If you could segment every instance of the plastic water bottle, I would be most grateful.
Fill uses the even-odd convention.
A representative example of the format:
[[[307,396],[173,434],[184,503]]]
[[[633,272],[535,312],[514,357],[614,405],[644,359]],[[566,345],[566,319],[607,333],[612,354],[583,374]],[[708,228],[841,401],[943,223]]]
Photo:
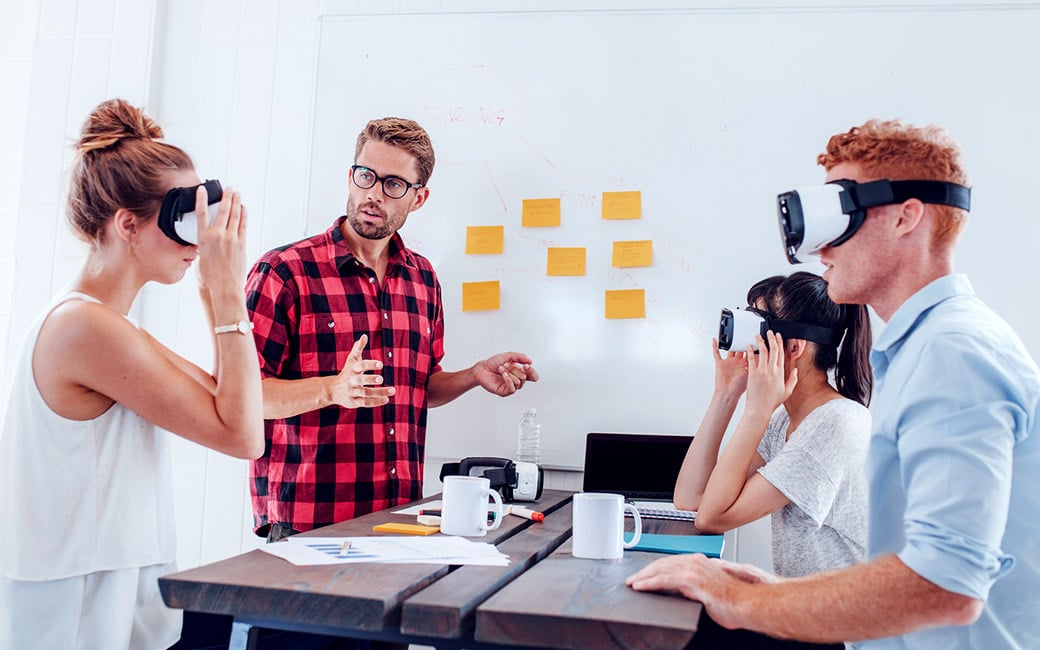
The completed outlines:
[[[538,419],[537,408],[528,408],[523,411],[522,418],[517,429],[517,451],[515,460],[519,461],[537,463],[541,463],[541,426]]]

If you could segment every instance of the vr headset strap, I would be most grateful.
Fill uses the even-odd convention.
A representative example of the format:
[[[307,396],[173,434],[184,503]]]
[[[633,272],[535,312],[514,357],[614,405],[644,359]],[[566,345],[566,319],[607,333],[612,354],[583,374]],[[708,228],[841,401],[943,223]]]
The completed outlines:
[[[943,205],[970,210],[970,188],[957,184],[940,181],[917,180],[895,181],[883,179],[866,183],[845,185],[841,196],[842,208],[847,214],[853,210],[898,203],[915,198],[925,203]]]
[[[844,329],[835,329],[788,320],[776,319],[769,319],[763,323],[763,335],[766,330],[770,329],[786,338],[795,338],[809,341],[828,346],[837,346],[844,334]]]
[[[440,481],[443,483],[445,476],[451,476],[460,475],[460,463],[456,462],[453,463],[447,462],[442,464],[439,477]]]

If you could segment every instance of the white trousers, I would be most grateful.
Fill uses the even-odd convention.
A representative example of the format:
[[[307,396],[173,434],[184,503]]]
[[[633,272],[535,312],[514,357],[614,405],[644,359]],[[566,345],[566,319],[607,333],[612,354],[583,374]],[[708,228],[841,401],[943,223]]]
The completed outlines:
[[[58,650],[104,650],[125,648],[129,650],[156,650],[168,648],[180,638],[182,611],[167,608],[161,598],[157,581],[160,576],[174,572],[177,568],[172,564],[108,571],[51,581],[17,581],[0,577],[0,649],[43,648]]]

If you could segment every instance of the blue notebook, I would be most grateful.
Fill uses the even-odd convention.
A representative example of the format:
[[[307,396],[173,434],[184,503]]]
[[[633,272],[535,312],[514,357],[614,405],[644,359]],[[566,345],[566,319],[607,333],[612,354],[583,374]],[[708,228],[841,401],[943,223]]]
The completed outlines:
[[[672,535],[643,533],[639,543],[630,550],[635,550],[675,554],[688,553],[700,553],[710,557],[720,557],[724,546],[724,535]],[[632,539],[632,532],[625,532],[625,539],[626,543]]]

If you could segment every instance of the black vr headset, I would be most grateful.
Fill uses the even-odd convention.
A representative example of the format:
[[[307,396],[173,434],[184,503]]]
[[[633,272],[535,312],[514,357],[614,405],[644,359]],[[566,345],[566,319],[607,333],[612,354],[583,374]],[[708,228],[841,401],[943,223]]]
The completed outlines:
[[[522,462],[517,463],[508,459],[496,457],[467,457],[456,463],[443,463],[439,477],[442,483],[445,477],[455,475],[484,477],[489,479],[490,488],[498,491],[504,502],[525,501],[533,501],[541,497],[544,480],[544,473],[542,467],[534,463]]]
[[[766,332],[771,330],[787,339],[801,339],[828,346],[838,346],[844,334],[845,328],[834,329],[796,321],[780,319],[764,311],[749,307],[745,309],[730,310],[726,308],[722,309],[719,326],[718,345],[719,350],[744,351],[749,345],[757,351],[758,347],[755,335],[761,335],[765,341]]]
[[[777,197],[778,220],[786,254],[790,264],[799,263],[798,254],[816,255],[822,248],[837,246],[851,238],[863,224],[868,208],[903,202],[914,197],[924,203],[943,205],[970,210],[970,188],[957,184],[942,181],[912,180],[893,181],[883,179],[859,184],[849,180],[838,180],[822,185],[784,192]]]
[[[195,198],[197,186],[171,189],[164,198],[158,218],[158,225],[162,232],[182,246],[197,245],[197,216],[195,212]],[[218,180],[208,180],[201,184],[206,189],[208,197],[207,223],[212,223],[223,195],[221,184]]]

